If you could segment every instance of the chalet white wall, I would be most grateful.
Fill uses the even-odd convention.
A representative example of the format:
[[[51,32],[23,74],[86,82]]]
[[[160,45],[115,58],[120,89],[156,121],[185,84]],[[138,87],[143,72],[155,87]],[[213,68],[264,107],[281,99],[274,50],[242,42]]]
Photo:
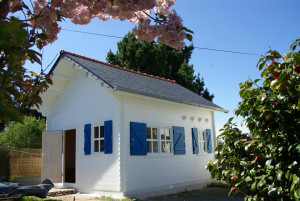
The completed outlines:
[[[121,105],[122,122],[121,147],[121,179],[122,191],[128,196],[141,194],[145,195],[149,192],[162,191],[174,188],[203,183],[210,181],[210,176],[209,172],[205,170],[205,166],[208,160],[214,160],[213,154],[201,153],[198,155],[193,154],[191,128],[195,127],[202,132],[206,129],[212,129],[212,134],[215,135],[213,117],[213,112],[210,110],[188,105],[158,99],[134,94],[124,93],[119,98]],[[130,121],[144,123],[155,126],[181,126],[185,128],[186,155],[181,155],[149,154],[146,156],[130,156]],[[186,116],[186,120],[183,120],[182,116]],[[198,118],[202,118],[199,123]],[[190,119],[194,116],[194,120]]]
[[[76,128],[76,183],[70,186],[77,188],[80,192],[102,192],[100,191],[116,192],[120,192],[120,160],[119,139],[120,135],[119,102],[112,95],[107,88],[101,87],[101,82],[89,76],[87,78],[85,70],[74,70],[74,72],[71,80],[66,84],[62,90],[61,95],[56,98],[51,107],[51,112],[49,116],[47,116],[47,130],[66,130]],[[106,120],[113,120],[113,154],[98,154],[84,155],[84,124],[90,123],[94,124],[102,123]]]
[[[122,196],[123,192],[127,196],[137,196],[142,193],[146,197],[156,192],[197,184],[205,183],[210,181],[210,173],[204,169],[208,160],[214,160],[213,154],[201,153],[197,155],[193,154],[191,128],[195,127],[202,132],[206,129],[212,129],[213,148],[215,140],[214,113],[212,110],[136,94],[119,91],[112,92],[111,90],[101,86],[101,82],[94,77],[86,74],[85,70],[76,70],[71,62],[65,60],[54,70],[61,75],[70,75],[71,79],[53,87],[56,91],[60,91],[60,95],[55,98],[49,98],[46,100],[52,100],[43,105],[43,110],[47,116],[47,131],[76,129],[76,183],[73,185],[65,184],[65,186],[75,187],[79,192],[96,193],[100,193],[111,196]],[[136,122],[145,123],[152,126],[161,126],[165,127],[180,126],[185,128],[186,155],[162,154],[155,154],[144,156],[130,156],[130,122]],[[113,120],[113,154],[98,154],[84,155],[84,124],[97,124],[102,123],[107,120]],[[52,96],[48,94],[42,96]],[[201,117],[201,121],[197,120]]]

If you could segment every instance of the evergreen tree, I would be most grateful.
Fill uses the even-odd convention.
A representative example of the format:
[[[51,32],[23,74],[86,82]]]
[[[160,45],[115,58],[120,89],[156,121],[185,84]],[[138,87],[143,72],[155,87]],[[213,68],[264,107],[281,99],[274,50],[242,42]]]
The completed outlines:
[[[213,101],[214,95],[209,93],[208,89],[203,87],[205,86],[203,78],[200,78],[200,73],[196,77],[194,74],[194,70],[193,65],[189,64],[192,52],[194,48],[193,45],[186,46],[181,50],[176,50],[170,47],[159,43],[153,42],[137,41],[133,33],[129,32],[121,41],[117,43],[118,49],[115,55],[110,49],[107,55],[106,60],[110,63],[145,73],[174,80],[179,84],[188,89],[202,96],[208,100]]]

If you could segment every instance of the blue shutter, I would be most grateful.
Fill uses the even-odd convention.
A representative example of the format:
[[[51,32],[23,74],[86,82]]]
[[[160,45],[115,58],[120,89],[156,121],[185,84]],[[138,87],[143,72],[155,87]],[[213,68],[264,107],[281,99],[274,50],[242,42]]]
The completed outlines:
[[[199,154],[199,148],[198,137],[198,133],[197,128],[192,128],[192,136],[193,150],[193,154]]]
[[[110,121],[105,121],[104,124],[104,153],[107,154],[111,154],[112,152],[112,120],[108,120]]]
[[[130,122],[130,155],[147,155],[147,133],[146,124],[144,123]]]
[[[208,153],[212,153],[212,145],[211,134],[211,130],[210,129],[206,129],[206,140],[207,144],[206,142],[207,146],[207,151]]]
[[[185,148],[185,136],[184,127],[181,127],[173,126],[173,140],[174,154],[177,155],[185,154],[186,153]]]
[[[86,155],[90,155],[91,153],[91,124],[85,124],[84,129],[84,154]]]

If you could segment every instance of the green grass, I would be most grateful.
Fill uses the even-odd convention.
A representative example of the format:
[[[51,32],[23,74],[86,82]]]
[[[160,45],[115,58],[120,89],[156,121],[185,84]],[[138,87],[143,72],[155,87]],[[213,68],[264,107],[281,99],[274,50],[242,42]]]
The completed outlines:
[[[48,198],[42,198],[44,199],[33,196],[25,196],[16,200],[19,201],[59,201],[58,199]]]
[[[225,181],[219,181],[217,182],[213,182],[209,184],[208,183],[206,187],[209,188],[219,187],[224,188],[228,188],[229,187],[228,184],[227,185]]]
[[[109,197],[105,196],[101,196],[103,197],[96,198],[97,200],[106,201],[137,201],[137,199],[133,198],[128,198],[116,199]]]

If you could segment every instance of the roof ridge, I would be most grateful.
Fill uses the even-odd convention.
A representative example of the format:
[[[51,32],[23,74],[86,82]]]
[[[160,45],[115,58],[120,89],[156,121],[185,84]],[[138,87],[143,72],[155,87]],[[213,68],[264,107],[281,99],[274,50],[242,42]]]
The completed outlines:
[[[78,57],[84,59],[99,63],[105,65],[116,68],[122,70],[130,72],[141,75],[157,79],[170,82],[172,83],[176,83],[176,81],[152,75],[151,75],[137,71],[136,71],[122,67],[112,64],[104,62],[98,60],[83,56],[84,55],[79,55],[74,53],[63,50],[61,50],[60,54],[64,54],[63,53]]]

